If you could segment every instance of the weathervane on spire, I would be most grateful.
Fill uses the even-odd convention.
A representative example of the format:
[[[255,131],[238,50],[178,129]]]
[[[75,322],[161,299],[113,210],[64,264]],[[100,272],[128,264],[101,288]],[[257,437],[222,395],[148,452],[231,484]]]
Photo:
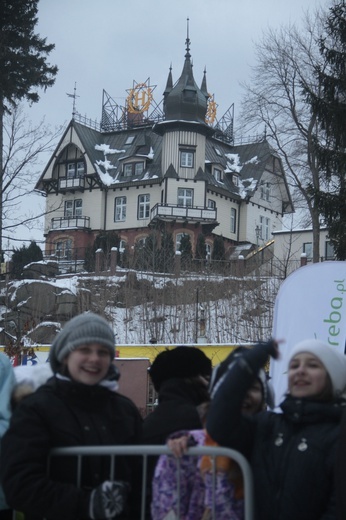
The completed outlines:
[[[66,93],[68,97],[74,98],[73,99],[73,103],[72,118],[74,119],[75,116],[77,112],[76,111],[76,98],[81,96],[76,94],[76,83],[75,81],[74,92],[73,94],[67,93]]]
[[[189,30],[189,18],[187,18],[187,30],[186,47],[186,55],[184,56],[190,56],[189,51],[190,51],[190,47]]]

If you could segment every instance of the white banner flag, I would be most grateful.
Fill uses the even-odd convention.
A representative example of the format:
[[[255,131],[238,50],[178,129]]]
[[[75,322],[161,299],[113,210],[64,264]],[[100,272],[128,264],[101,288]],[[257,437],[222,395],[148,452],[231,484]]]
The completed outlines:
[[[329,261],[302,267],[293,272],[283,283],[279,291],[275,302],[273,326],[273,339],[284,341],[280,345],[281,360],[270,362],[270,373],[276,396],[276,405],[283,401],[283,397],[287,390],[287,364],[290,351],[295,344],[306,339],[314,338],[322,341],[341,352],[345,352],[346,330],[346,262],[336,261]]]

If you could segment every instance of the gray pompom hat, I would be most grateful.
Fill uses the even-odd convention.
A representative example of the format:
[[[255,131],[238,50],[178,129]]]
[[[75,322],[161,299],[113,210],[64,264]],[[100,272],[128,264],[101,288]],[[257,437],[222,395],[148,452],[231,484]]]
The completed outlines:
[[[115,355],[115,339],[114,334],[108,322],[102,317],[93,313],[88,312],[77,316],[68,321],[61,331],[58,333],[53,342],[50,351],[49,360],[53,373],[59,372],[61,368],[62,362],[68,355],[79,346],[83,344],[98,343],[108,348],[112,360]]]

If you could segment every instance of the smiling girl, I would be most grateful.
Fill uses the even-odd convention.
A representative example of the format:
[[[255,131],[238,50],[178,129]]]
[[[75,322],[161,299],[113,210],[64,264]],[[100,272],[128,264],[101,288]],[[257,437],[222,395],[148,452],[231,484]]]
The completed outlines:
[[[341,416],[346,403],[342,396],[346,386],[346,357],[332,347],[314,339],[310,339],[301,342],[292,349],[288,365],[288,393],[281,406],[282,413],[264,412],[251,416],[245,416],[242,412],[242,402],[259,368],[265,365],[269,355],[278,358],[278,344],[274,341],[259,344],[246,352],[231,365],[222,385],[218,389],[212,402],[207,419],[207,429],[210,436],[219,444],[242,452],[250,461],[254,478],[256,520],[336,520],[334,478],[335,446],[339,433]]]
[[[70,320],[54,340],[50,352],[50,363],[54,376],[31,395],[23,399],[14,412],[9,429],[3,440],[1,462],[1,477],[7,500],[14,509],[24,512],[26,520],[45,518],[49,520],[103,519],[107,518],[132,519],[137,514],[130,508],[137,503],[133,498],[136,491],[135,474],[137,470],[133,458],[116,460],[115,477],[111,477],[109,461],[104,457],[83,458],[82,480],[81,487],[76,487],[76,457],[53,458],[49,479],[47,475],[47,463],[50,450],[55,447],[119,445],[138,444],[141,433],[142,420],[136,407],[129,399],[117,393],[119,373],[113,363],[115,348],[114,334],[106,320],[94,313],[85,313]]]

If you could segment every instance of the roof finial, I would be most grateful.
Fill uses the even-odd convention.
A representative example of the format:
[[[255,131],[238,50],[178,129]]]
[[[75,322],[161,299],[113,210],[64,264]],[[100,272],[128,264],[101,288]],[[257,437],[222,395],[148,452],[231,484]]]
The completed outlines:
[[[186,53],[185,57],[190,57],[190,47],[189,30],[189,18],[187,18],[187,30],[186,47]]]
[[[76,83],[75,81],[74,92],[75,93],[71,94],[67,93],[68,97],[72,97],[73,99],[73,105],[72,118],[74,119],[75,116],[77,112],[76,109],[76,98],[79,97],[81,97],[76,94]]]

